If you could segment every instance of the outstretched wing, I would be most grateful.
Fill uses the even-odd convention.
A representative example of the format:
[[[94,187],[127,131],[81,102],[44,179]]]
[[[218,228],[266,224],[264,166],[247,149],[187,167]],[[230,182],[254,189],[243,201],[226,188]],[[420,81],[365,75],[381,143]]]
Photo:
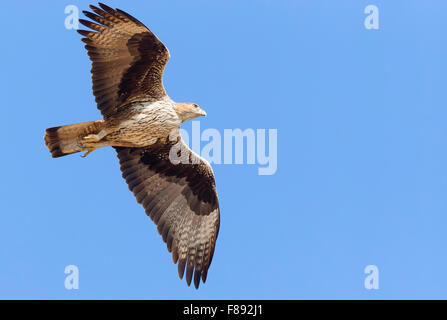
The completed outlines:
[[[83,11],[86,16],[97,23],[81,19],[78,21],[94,31],[78,30],[81,35],[86,36],[81,40],[86,43],[85,47],[92,62],[92,70],[93,92],[96,98],[98,108],[106,119],[117,112],[120,107],[135,101],[148,101],[157,100],[166,95],[162,81],[162,77],[165,66],[170,57],[168,49],[164,45],[151,31],[135,18],[119,9],[115,10],[101,3],[99,8],[92,5],[90,7],[96,14],[87,11]]]
[[[158,227],[158,231],[167,245],[168,251],[172,253],[174,263],[178,263],[178,272],[182,280],[186,266],[186,280],[189,286],[194,273],[194,287],[199,288],[200,278],[205,283],[208,269],[211,263],[218,234],[220,222],[218,198],[212,169],[208,163],[193,152],[178,137],[178,142],[165,144],[160,142],[152,146],[141,148],[116,148],[123,176],[136,197],[137,201],[142,204],[146,212]],[[180,153],[182,162],[177,164],[171,160],[170,155],[174,151],[175,158]]]

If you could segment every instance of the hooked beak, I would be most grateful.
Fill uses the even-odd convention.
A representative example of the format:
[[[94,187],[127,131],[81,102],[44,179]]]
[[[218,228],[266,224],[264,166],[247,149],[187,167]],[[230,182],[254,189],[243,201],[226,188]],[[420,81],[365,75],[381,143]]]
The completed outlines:
[[[200,111],[200,115],[203,116],[207,116],[207,114],[202,108]]]

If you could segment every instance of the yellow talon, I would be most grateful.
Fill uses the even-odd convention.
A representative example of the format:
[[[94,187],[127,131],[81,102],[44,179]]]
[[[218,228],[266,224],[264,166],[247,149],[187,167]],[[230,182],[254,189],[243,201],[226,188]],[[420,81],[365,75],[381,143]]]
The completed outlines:
[[[88,142],[84,141],[87,139],[82,139],[82,143],[81,148],[84,152],[84,150],[88,151],[83,155],[80,156],[84,158],[88,155],[93,151],[97,149],[97,147],[95,143]]]
[[[95,150],[96,149],[87,149],[88,151],[84,154],[80,156],[84,158],[85,158],[85,157],[91,153],[91,152]]]

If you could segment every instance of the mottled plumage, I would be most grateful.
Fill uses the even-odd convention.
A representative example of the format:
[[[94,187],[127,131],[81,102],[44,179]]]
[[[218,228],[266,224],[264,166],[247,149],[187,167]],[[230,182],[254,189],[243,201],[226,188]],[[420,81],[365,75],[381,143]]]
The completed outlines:
[[[167,245],[168,251],[172,252],[174,263],[178,263],[178,270],[180,278],[182,278],[186,267],[186,279],[189,286],[194,272],[194,283],[197,288],[201,278],[205,283],[208,269],[211,262],[219,227],[219,206],[213,173],[208,163],[189,150],[179,136],[178,142],[161,142],[145,148],[117,148],[123,175],[138,201],[145,209],[147,214],[158,225],[158,231]],[[180,151],[182,148],[188,164],[173,164],[169,157],[169,153],[176,143]]]
[[[139,21],[123,11],[99,3],[99,7],[89,6],[94,13],[84,11],[85,15],[95,22],[80,19],[80,23],[94,31],[79,30],[92,63],[93,94],[104,119],[46,129],[45,142],[54,158],[86,150],[86,155],[100,147],[111,146],[116,148],[124,178],[138,201],[157,225],[159,232],[173,256],[174,263],[178,263],[179,278],[185,274],[189,286],[193,278],[195,287],[199,287],[200,279],[205,282],[214,251],[220,223],[219,205],[213,172],[208,162],[192,152],[181,140],[179,129],[182,122],[207,114],[194,103],[176,103],[167,96],[163,86],[162,77],[165,66],[169,58],[169,51],[157,37]]]

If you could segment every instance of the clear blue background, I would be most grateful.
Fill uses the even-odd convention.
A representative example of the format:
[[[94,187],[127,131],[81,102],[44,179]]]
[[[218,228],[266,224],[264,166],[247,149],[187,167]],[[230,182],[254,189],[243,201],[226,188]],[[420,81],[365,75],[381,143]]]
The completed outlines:
[[[198,291],[178,279],[177,268],[151,221],[137,203],[122,178],[114,149],[104,147],[83,160],[77,155],[53,160],[43,142],[44,128],[101,118],[91,92],[90,63],[77,33],[64,27],[64,7],[70,3],[87,10],[89,1],[67,1],[9,1],[2,4],[1,76],[2,144],[0,195],[0,298],[93,298],[196,299],[220,298],[290,299],[325,298],[346,299],[447,298],[447,172],[446,129],[447,69],[447,1],[402,0],[274,1],[109,1],[108,5],[126,10],[148,25],[169,48],[172,56],[165,74],[165,87],[173,100],[198,102],[209,114],[201,122],[202,129],[211,128],[278,128],[278,172],[272,176],[258,176],[256,165],[214,165],[220,200],[222,221],[217,247],[207,281]],[[80,289],[69,291],[64,288],[64,266],[76,264],[80,271]],[[364,289],[364,268],[371,263],[380,269],[380,290]],[[366,30],[364,9],[369,3],[380,7],[380,30]]]

